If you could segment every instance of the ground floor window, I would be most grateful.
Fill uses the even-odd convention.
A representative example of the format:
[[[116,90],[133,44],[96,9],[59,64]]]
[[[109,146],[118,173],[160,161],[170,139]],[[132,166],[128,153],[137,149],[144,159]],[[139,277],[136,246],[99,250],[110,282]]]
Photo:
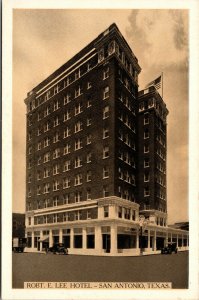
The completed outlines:
[[[123,249],[136,248],[136,236],[132,235],[122,234],[118,234],[117,238],[118,248],[119,249]]]
[[[156,246],[157,250],[161,250],[164,246],[165,238],[163,237],[157,237],[156,240]]]
[[[70,236],[69,235],[67,236],[63,236],[63,243],[65,248],[70,248]]]
[[[32,247],[32,237],[28,236],[30,237],[27,237],[27,247],[30,248]]]
[[[89,235],[87,235],[87,248],[90,249],[94,249],[95,247],[95,235],[91,234]]]
[[[182,239],[178,239],[178,247],[182,247]]]
[[[82,235],[74,235],[74,248],[82,248]]]
[[[54,244],[59,243],[59,236],[53,236],[53,242]]]
[[[37,248],[38,247],[38,243],[39,237],[34,237],[34,248]]]
[[[111,243],[110,238],[110,234],[103,234],[102,236],[103,246],[103,250],[104,248],[106,252],[109,253],[110,251]]]

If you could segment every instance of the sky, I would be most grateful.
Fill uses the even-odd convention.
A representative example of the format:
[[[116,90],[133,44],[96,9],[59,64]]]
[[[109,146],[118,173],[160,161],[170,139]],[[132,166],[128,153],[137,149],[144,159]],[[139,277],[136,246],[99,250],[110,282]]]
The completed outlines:
[[[169,223],[188,220],[188,106],[188,74],[189,63],[188,56],[188,24],[189,18],[187,10],[153,10],[105,9],[107,10],[97,9],[82,10],[74,9],[35,9],[15,9],[13,13],[13,120],[13,212],[25,212],[25,163],[26,123],[26,109],[24,101],[28,92],[78,52],[111,24],[116,23],[124,37],[137,57],[142,70],[139,76],[139,89],[144,88],[146,84],[156,78],[163,72],[163,98],[169,111],[168,119],[167,138],[168,145],[167,154],[167,184],[168,218]]]

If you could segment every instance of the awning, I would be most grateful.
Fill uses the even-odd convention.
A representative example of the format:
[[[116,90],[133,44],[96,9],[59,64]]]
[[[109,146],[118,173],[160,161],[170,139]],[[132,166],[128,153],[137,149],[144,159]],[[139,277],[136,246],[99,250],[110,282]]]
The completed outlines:
[[[48,242],[49,242],[49,237],[45,237],[47,236],[44,237],[39,239],[38,241],[41,242],[45,242],[43,241]]]

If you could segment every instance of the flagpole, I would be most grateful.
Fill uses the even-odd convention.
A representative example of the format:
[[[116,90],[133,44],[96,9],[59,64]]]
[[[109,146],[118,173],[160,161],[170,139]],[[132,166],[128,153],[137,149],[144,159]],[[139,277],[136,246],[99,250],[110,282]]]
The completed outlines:
[[[163,72],[161,73],[162,79],[162,99],[163,97]]]

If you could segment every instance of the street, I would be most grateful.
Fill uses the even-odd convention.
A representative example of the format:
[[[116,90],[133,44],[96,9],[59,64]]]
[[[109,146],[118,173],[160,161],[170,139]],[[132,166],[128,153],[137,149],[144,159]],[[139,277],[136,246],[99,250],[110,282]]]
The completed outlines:
[[[24,288],[24,282],[75,282],[172,282],[173,288],[177,288],[181,289],[188,288],[188,252],[181,252],[177,254],[167,255],[154,255],[134,257],[107,257],[71,255],[60,255],[32,253],[13,253],[13,288]]]

